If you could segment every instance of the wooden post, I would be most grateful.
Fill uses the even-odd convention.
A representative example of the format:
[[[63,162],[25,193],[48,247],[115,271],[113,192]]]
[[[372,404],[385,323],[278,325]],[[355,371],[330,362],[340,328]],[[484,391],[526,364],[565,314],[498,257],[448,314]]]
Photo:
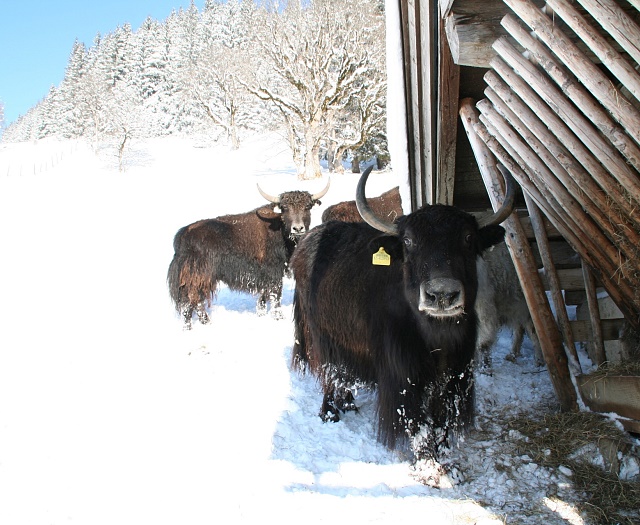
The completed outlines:
[[[488,129],[480,129],[476,132],[482,136],[483,140],[506,167],[507,166],[523,187],[535,200],[538,205],[556,228],[576,251],[589,262],[592,267],[600,269],[599,277],[617,306],[636,328],[640,323],[636,313],[637,309],[634,299],[633,290],[624,280],[616,278],[617,266],[611,262],[607,256],[603,256],[601,250],[602,239],[596,240],[582,228],[578,224],[571,215],[565,212],[545,185],[543,177],[538,176],[539,167],[533,166],[528,159],[534,164],[539,163],[534,156],[527,156],[526,162],[519,156],[524,146],[507,127],[496,128],[484,113],[479,119]],[[519,151],[515,150],[512,145],[519,142]]]
[[[601,366],[606,360],[606,356],[604,346],[599,308],[596,291],[595,279],[588,265],[582,259],[582,268],[584,279],[592,334],[592,342],[594,350],[594,354],[596,365]]]
[[[584,181],[590,186],[589,194],[593,196],[601,193],[600,188],[605,191],[608,197],[625,213],[626,219],[614,219],[614,224],[632,223],[637,238],[640,227],[640,218],[636,212],[639,202],[629,198],[629,195],[612,175],[604,169],[594,156],[559,117],[525,81],[521,75],[515,73],[502,58],[496,57],[492,62],[493,69],[525,104],[525,111],[531,116],[526,120],[536,122],[539,130],[544,132],[538,135],[566,170],[573,174],[574,179]],[[495,79],[495,73],[489,71],[485,77],[486,82],[500,95],[503,100],[507,101],[509,90],[503,88],[501,83]],[[517,62],[524,67],[517,66],[521,72],[532,65],[518,54],[511,57],[513,62]],[[502,54],[510,53],[514,48],[497,46]],[[562,100],[562,94],[557,92],[556,104],[569,103]],[[614,210],[609,201],[602,209],[612,213]],[[612,147],[607,146],[608,153],[616,155]],[[561,142],[570,154],[557,146]],[[580,131],[586,134],[590,128],[584,128]],[[551,92],[547,96],[551,99],[555,93]],[[631,241],[634,246],[638,244],[637,240]],[[532,72],[528,71],[525,76],[529,77]],[[596,134],[596,130],[591,128],[592,134]],[[515,112],[521,116],[520,110]],[[579,163],[573,161],[574,156]],[[541,129],[542,123],[545,129]]]
[[[534,258],[517,215],[513,214],[503,223],[507,232],[505,240],[510,251],[539,339],[541,348],[554,388],[562,409],[566,411],[578,411],[577,394],[572,382],[565,353],[562,349],[562,342],[543,287],[538,274]],[[461,103],[460,114],[475,155],[479,162],[480,170],[494,210],[498,209],[504,197],[504,192],[498,179],[495,159],[474,131],[474,126],[478,121],[478,114],[471,99],[464,99]]]
[[[621,102],[626,100],[620,92],[598,68],[595,64],[588,59],[554,24],[552,20],[543,13],[529,0],[504,0],[507,5],[530,27],[535,29],[537,35],[560,59],[599,100],[615,119],[625,127],[630,137],[640,144],[640,112],[629,103],[621,104]]]
[[[608,155],[606,151],[607,145],[594,133],[588,133],[591,121],[611,143],[636,169],[640,169],[640,148],[608,114],[593,96],[582,87],[565,69],[559,65],[544,45],[524,30],[512,15],[506,15],[501,23],[513,38],[521,45],[529,51],[531,58],[545,70],[549,76],[573,102],[580,111],[569,105],[563,106],[556,104],[562,99],[546,88],[541,91],[528,79],[529,83],[536,91],[596,156],[619,181],[623,187],[627,188],[635,195],[639,194],[637,176],[616,155]],[[539,75],[540,81],[546,84],[546,80]],[[552,98],[546,98],[545,93],[550,93]],[[583,114],[589,118],[584,118]]]
[[[541,214],[539,208],[525,190],[524,195],[536,241],[548,282],[559,325],[563,335],[570,369],[574,376],[580,375],[582,372],[564,300],[560,283],[552,257]]]
[[[619,128],[605,114],[595,113],[595,107],[590,106],[594,111],[590,116],[593,123],[584,117],[574,106],[572,102],[583,111],[587,109],[584,94],[578,88],[571,90],[565,85],[566,97],[550,82],[528,61],[503,38],[494,43],[494,47],[503,60],[513,69],[558,116],[585,145],[611,174],[623,188],[627,190],[637,203],[640,198],[640,182],[637,172],[631,169],[613,147],[602,138],[593,128],[594,123],[601,131],[605,126],[610,140],[616,138],[612,136],[611,129]],[[619,134],[625,135],[626,139],[620,138],[619,142],[621,148],[630,153],[637,151],[637,160],[640,167],[640,149],[620,129]],[[520,37],[522,33],[509,26]],[[526,43],[533,43],[528,38]],[[521,32],[520,26],[515,24]]]
[[[578,164],[567,150],[560,145],[557,139],[550,134],[544,125],[531,110],[516,97],[512,95],[507,86],[499,80],[493,72],[487,72],[485,78],[490,87],[485,90],[485,94],[495,108],[518,132],[545,163],[554,176],[558,179],[571,195],[576,200],[614,244],[631,260],[635,258],[640,240],[640,235],[635,225],[628,227],[626,218],[619,214],[616,208],[611,206],[610,200],[595,182]],[[499,97],[495,90],[501,91]]]
[[[578,0],[581,5],[587,11],[636,62],[640,64],[640,29],[630,16],[622,10],[618,4],[612,0]]]
[[[598,58],[629,91],[635,98],[640,100],[640,78],[632,67],[616,50],[606,39],[599,34],[597,29],[590,25],[584,17],[566,0],[547,0],[547,3],[579,37]],[[619,102],[620,106],[628,103],[626,99]]]

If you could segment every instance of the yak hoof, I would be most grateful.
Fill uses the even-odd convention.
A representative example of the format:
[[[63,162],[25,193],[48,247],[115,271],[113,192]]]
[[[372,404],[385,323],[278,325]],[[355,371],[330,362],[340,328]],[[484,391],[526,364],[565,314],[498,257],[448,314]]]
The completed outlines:
[[[323,422],[335,422],[333,423],[339,422],[340,418],[338,412],[329,410],[327,411],[321,411],[319,415]]]

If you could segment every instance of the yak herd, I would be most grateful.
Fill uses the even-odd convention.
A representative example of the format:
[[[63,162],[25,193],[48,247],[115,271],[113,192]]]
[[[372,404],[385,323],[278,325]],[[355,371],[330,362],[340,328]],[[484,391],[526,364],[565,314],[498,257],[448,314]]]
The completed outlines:
[[[280,303],[284,276],[291,274],[295,282],[293,305],[294,336],[291,367],[315,375],[323,390],[320,418],[337,422],[344,412],[357,409],[353,388],[356,383],[375,386],[378,440],[391,449],[411,453],[415,459],[438,459],[443,448],[451,446],[473,419],[474,397],[474,366],[489,366],[490,349],[502,324],[514,331],[513,354],[518,354],[524,331],[536,342],[529,314],[512,262],[503,244],[505,229],[499,225],[513,210],[514,182],[504,171],[507,193],[503,206],[492,215],[479,219],[453,206],[429,205],[403,216],[398,187],[372,199],[364,197],[370,167],[360,176],[355,201],[343,202],[326,208],[321,224],[310,230],[311,210],[329,190],[329,183],[318,195],[298,190],[272,196],[258,190],[270,203],[246,213],[202,220],[181,228],[174,237],[174,252],[167,278],[170,295],[188,330],[195,314],[201,323],[208,323],[207,309],[221,280],[232,289],[258,294],[257,313],[266,314],[269,300],[273,316],[281,318]]]

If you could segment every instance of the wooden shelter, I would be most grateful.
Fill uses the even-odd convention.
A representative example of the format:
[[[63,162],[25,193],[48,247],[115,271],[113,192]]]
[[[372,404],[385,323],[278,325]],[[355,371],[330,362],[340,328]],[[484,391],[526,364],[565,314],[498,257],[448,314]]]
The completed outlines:
[[[558,399],[563,410],[578,410],[581,402],[597,411],[615,411],[628,429],[640,433],[640,382],[639,377],[607,378],[605,382],[582,375],[575,343],[587,342],[591,359],[598,365],[612,360],[607,342],[620,340],[623,330],[640,332],[640,48],[640,0],[399,0],[406,110],[408,157],[412,210],[426,203],[452,204],[474,213],[499,206],[504,194],[500,170],[507,167],[521,186],[518,210],[505,222],[507,243],[523,288]],[[567,314],[576,305],[577,317]]]

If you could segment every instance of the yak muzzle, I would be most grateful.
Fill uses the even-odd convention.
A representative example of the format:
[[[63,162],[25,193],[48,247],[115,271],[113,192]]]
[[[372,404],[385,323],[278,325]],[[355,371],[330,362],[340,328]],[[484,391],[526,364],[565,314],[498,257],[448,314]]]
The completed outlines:
[[[436,278],[421,284],[420,289],[419,311],[433,317],[451,317],[460,315],[464,313],[465,300],[464,289],[462,284],[459,280],[447,278]]]

